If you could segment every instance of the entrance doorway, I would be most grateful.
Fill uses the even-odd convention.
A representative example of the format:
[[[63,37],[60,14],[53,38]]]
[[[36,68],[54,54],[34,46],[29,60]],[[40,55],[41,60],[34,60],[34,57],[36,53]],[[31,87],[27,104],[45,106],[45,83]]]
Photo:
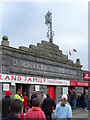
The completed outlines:
[[[51,98],[55,101],[55,87],[53,86],[47,86],[47,94],[49,94]]]
[[[19,88],[21,93],[23,96],[23,92],[26,92],[27,97],[28,95],[29,85],[23,84],[16,84],[16,92]]]

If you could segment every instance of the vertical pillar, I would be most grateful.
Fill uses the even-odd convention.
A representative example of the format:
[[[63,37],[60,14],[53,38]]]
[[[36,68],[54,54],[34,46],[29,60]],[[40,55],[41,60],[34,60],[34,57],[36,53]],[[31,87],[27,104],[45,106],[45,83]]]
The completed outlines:
[[[61,93],[62,91],[61,92],[61,87],[57,86],[56,87],[55,95],[56,101],[56,103],[60,102]]]
[[[0,46],[0,73],[2,73],[2,46]],[[0,83],[0,102],[1,100],[2,98],[2,83]],[[1,102],[0,103],[0,119],[2,115],[2,102]]]

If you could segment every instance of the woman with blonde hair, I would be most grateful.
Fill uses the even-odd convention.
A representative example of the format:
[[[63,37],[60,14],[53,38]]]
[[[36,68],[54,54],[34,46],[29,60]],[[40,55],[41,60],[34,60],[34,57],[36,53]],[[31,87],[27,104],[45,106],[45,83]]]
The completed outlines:
[[[61,98],[61,102],[59,102],[56,106],[55,112],[54,115],[56,119],[61,119],[59,120],[63,119],[66,120],[72,118],[72,112],[70,104],[68,102],[68,98],[66,94],[63,94]]]

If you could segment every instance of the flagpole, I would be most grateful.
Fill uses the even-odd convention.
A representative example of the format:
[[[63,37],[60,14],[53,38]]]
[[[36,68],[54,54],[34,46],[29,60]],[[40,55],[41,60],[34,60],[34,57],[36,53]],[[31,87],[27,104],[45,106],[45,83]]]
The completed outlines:
[[[73,49],[73,53],[77,53],[77,51],[74,47]],[[74,58],[75,60],[74,61],[76,62],[76,58],[77,60],[76,55],[77,54],[74,54]]]
[[[64,51],[64,53],[67,57],[68,59],[68,52],[66,51]]]
[[[67,59],[68,57],[68,51],[67,53]]]

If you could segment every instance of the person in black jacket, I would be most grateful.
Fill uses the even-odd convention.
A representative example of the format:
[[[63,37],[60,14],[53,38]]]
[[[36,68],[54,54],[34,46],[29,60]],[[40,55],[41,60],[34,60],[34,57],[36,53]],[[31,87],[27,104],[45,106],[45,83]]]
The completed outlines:
[[[55,110],[56,105],[54,101],[50,96],[51,95],[47,94],[47,98],[45,99],[44,100],[41,107],[45,114],[47,120],[50,119],[48,120],[52,120],[51,113],[52,113],[52,109],[53,105]]]
[[[29,107],[32,108],[32,100],[37,97],[37,95],[35,91],[33,91],[31,97],[30,101],[29,102]]]
[[[83,92],[81,92],[80,100],[81,102],[81,106],[84,110],[85,104],[85,97]]]
[[[1,120],[20,120],[20,118],[23,113],[23,104],[21,100],[17,99],[15,100],[13,100],[10,105],[10,113],[3,119]]]
[[[2,108],[2,118],[6,117],[7,115],[8,113],[9,115],[9,106],[11,102],[12,99],[10,98],[11,94],[11,92],[10,91],[6,91],[5,95],[5,99],[4,97],[1,101],[2,106],[1,104]]]

